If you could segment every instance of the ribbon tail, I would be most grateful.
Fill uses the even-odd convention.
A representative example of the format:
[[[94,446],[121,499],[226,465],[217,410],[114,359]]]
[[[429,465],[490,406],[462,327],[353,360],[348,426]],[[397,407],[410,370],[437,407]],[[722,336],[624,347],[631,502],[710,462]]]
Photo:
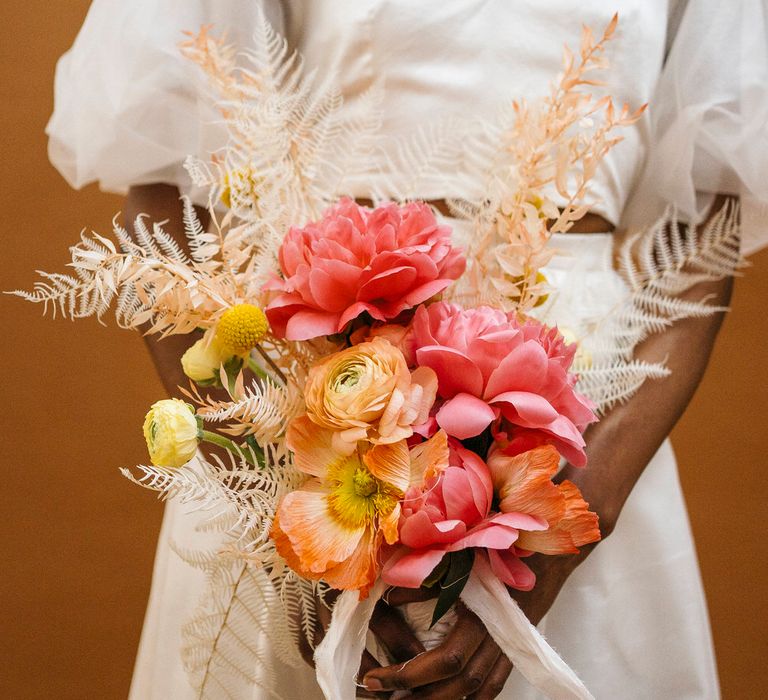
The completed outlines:
[[[326,700],[355,700],[357,693],[357,676],[366,642],[366,635],[375,604],[380,599],[387,587],[380,579],[371,590],[367,599],[360,601],[358,591],[344,591],[335,602],[330,623],[322,642],[317,646],[314,656],[317,680]]]
[[[530,622],[500,580],[495,576],[486,562],[478,557],[461,597],[466,606],[480,618],[496,643],[529,683],[554,700],[595,700],[582,682]]]

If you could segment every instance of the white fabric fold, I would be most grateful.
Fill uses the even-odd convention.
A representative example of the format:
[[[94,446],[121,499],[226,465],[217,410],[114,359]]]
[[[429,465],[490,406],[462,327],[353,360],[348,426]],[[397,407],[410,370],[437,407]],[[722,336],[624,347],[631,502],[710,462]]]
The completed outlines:
[[[559,656],[530,622],[500,580],[496,577],[482,558],[478,557],[461,597],[465,605],[480,618],[497,644],[528,682],[554,700],[594,700],[593,696],[570,668]]]
[[[357,693],[357,676],[366,641],[367,630],[375,605],[388,586],[380,579],[371,590],[367,599],[360,601],[358,591],[346,591],[340,595],[334,606],[332,618],[323,640],[316,649],[314,656],[317,680],[327,700],[354,700]]]

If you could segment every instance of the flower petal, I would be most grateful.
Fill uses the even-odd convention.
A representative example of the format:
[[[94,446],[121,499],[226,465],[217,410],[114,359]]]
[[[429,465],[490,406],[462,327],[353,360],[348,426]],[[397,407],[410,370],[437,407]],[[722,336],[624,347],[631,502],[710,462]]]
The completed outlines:
[[[556,473],[559,465],[560,456],[554,447],[545,445],[521,454],[512,456],[506,454],[503,449],[492,449],[489,455],[488,462],[496,495],[499,500],[499,509],[503,512],[525,513],[541,518],[550,523],[558,520],[563,516],[565,508],[565,500],[559,489],[551,480]]]
[[[459,439],[466,439],[480,434],[495,419],[497,415],[493,408],[484,401],[470,394],[460,393],[445,403],[436,414],[437,423],[450,435]]]
[[[597,515],[590,511],[579,490],[572,482],[565,481],[558,485],[566,504],[564,515],[559,521],[552,523],[546,531],[534,532],[522,532],[518,546],[526,550],[549,554],[555,554],[578,553],[579,547],[589,543],[598,541],[600,537]]]
[[[513,424],[531,428],[543,427],[549,425],[559,417],[558,413],[546,399],[539,395],[523,391],[508,391],[495,396],[487,402],[494,404],[507,404],[504,408],[504,415]]]
[[[294,554],[299,560],[303,569],[316,574],[321,574],[331,567],[351,557],[364,533],[365,526],[354,528],[346,526],[339,522],[330,511],[327,498],[329,492],[322,488],[319,483],[311,481],[303,487],[286,495],[279,506],[279,521],[281,529],[288,539]]]
[[[485,392],[486,397],[492,396],[513,390],[539,393],[547,378],[548,364],[547,352],[536,342],[530,341],[522,344],[512,350],[501,362],[489,377]]]
[[[477,396],[482,395],[483,385],[483,378],[479,369],[470,358],[458,350],[449,347],[427,346],[418,349],[416,353],[418,365],[432,368],[436,373],[438,380],[438,393],[443,398],[449,399],[459,393],[465,393]]]
[[[421,489],[426,481],[436,476],[448,467],[449,459],[449,451],[446,431],[440,430],[428,440],[410,449],[410,485]]]
[[[337,333],[340,314],[305,308],[294,313],[286,323],[285,337],[289,340],[306,340]]]
[[[388,585],[410,588],[418,588],[440,562],[445,553],[442,549],[424,549],[411,552],[405,551],[399,556],[395,555],[386,562],[382,571],[382,578]]]
[[[327,468],[342,456],[332,445],[333,431],[327,430],[313,423],[305,414],[291,421],[286,433],[286,445],[293,453],[294,465],[301,471],[310,475],[322,478],[327,474]]]
[[[450,544],[466,534],[466,526],[460,520],[446,520],[434,523],[425,511],[421,510],[403,520],[400,530],[400,539],[403,544],[413,549],[423,549],[438,544]]]
[[[363,460],[368,469],[376,478],[397,488],[402,494],[409,488],[411,470],[409,449],[406,442],[403,440],[395,443],[375,445],[364,454]]]
[[[536,579],[535,575],[527,565],[518,557],[513,553],[509,551],[500,551],[489,549],[488,554],[491,568],[496,575],[507,585],[518,590],[529,591],[534,587]]]
[[[322,578],[332,587],[338,590],[359,590],[361,599],[365,599],[375,582],[379,572],[377,558],[381,537],[368,530],[360,539],[357,546],[351,555],[344,561],[326,571]]]

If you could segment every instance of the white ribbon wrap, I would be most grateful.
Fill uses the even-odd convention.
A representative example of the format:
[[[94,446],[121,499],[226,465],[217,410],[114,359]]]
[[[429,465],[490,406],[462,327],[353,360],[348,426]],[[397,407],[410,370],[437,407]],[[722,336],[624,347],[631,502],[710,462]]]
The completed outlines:
[[[470,577],[461,595],[464,604],[481,619],[496,643],[528,682],[554,700],[594,700],[592,695],[576,675],[531,623],[511,596],[504,585],[493,573],[482,557],[476,557]]]
[[[334,606],[331,621],[323,640],[316,648],[314,656],[317,680],[327,700],[355,700],[357,693],[357,676],[365,646],[368,627],[375,605],[388,587],[383,581],[379,580],[371,590],[368,598],[360,602],[358,592],[350,590],[343,592],[337,599]]]
[[[502,651],[530,683],[553,700],[594,700],[590,692],[530,622],[501,582],[493,573],[481,557],[477,557],[472,572],[461,596],[466,606],[478,616]],[[365,644],[368,627],[376,602],[381,598],[387,587],[380,579],[366,600],[360,601],[356,591],[346,591],[337,599],[326,635],[315,651],[315,659],[317,680],[327,700],[354,700],[357,692],[356,678]]]

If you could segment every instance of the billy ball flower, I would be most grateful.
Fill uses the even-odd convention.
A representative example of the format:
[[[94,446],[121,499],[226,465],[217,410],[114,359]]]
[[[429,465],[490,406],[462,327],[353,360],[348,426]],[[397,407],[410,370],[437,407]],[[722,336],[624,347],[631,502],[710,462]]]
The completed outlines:
[[[194,410],[190,405],[179,399],[174,398],[161,400],[153,404],[146,416],[143,427],[143,431],[152,463],[157,466],[172,467],[181,467],[194,457],[198,444],[198,426]]]
[[[225,311],[218,323],[216,330],[216,338],[224,349],[234,355],[244,355],[257,346],[267,332],[269,325],[264,313],[259,307],[246,303],[235,305]]]

